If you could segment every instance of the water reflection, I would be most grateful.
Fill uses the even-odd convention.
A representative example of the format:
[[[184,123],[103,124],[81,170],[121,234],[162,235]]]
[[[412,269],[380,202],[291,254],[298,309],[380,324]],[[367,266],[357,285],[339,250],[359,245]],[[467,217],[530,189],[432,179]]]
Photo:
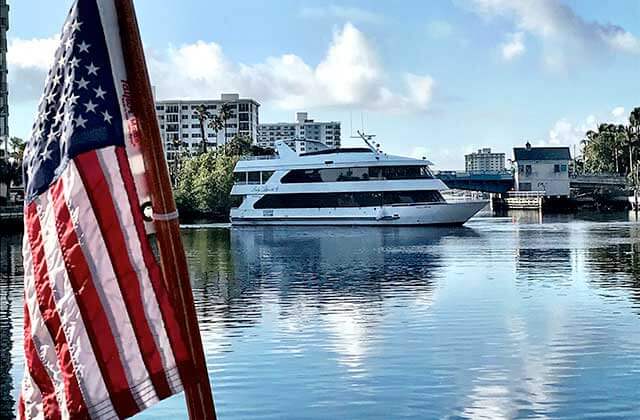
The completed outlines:
[[[630,224],[626,226],[601,226],[588,232],[587,240],[594,245],[587,252],[586,267],[592,274],[589,278],[591,284],[600,289],[602,295],[608,298],[612,297],[611,292],[622,291],[634,300],[636,308],[640,311],[640,224]]]
[[[18,337],[21,330],[21,325],[15,312],[19,309],[15,307],[21,303],[20,295],[22,284],[22,273],[20,239],[19,235],[0,235],[0,418],[12,418],[15,411],[15,400],[14,379],[12,375],[13,362],[12,355],[13,341],[17,330]],[[17,345],[21,345],[18,340]]]
[[[182,231],[219,417],[229,419],[305,417],[310,419],[331,418],[640,418],[640,353],[640,300],[638,296],[640,225],[629,222],[627,216],[612,222],[565,216],[545,216],[542,221],[520,217],[473,219],[465,229],[292,228],[186,229]],[[13,390],[1,396],[14,395],[19,376],[21,268],[9,274],[12,308],[0,311],[0,323],[13,320]],[[184,416],[182,397],[176,397],[142,414],[141,418]],[[11,253],[2,248],[2,260],[19,258],[19,241],[15,240]],[[1,267],[14,267],[16,260]]]

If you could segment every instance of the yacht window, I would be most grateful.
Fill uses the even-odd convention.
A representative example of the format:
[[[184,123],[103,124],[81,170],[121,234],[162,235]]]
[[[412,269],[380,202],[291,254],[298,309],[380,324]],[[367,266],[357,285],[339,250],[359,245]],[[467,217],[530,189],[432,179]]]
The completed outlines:
[[[260,184],[260,172],[248,172],[248,179],[247,183],[250,184]]]
[[[387,191],[385,192],[357,192],[323,193],[279,194],[270,194],[264,196],[254,204],[254,209],[285,208],[327,208],[350,207],[371,207],[394,204],[406,204],[444,202],[444,200],[438,191],[403,191],[395,192]]]
[[[262,171],[261,174],[261,183],[266,183],[270,178],[273,175],[274,171]]]
[[[233,176],[234,178],[234,182],[237,184],[246,184],[247,182],[247,173],[245,172],[234,172]]]
[[[427,166],[376,166],[374,167],[334,168],[314,169],[307,169],[293,170],[286,174],[282,179],[282,183],[305,183],[328,182],[355,181],[382,180],[407,179],[428,179],[433,178],[432,174]]]

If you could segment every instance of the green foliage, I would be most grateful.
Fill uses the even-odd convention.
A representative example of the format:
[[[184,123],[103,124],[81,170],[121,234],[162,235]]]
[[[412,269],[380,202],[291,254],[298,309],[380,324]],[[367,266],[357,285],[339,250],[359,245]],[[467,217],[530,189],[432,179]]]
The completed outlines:
[[[242,156],[253,155],[263,155],[272,153],[271,149],[263,149],[253,145],[250,138],[243,135],[233,137],[227,144],[222,151],[213,151],[199,154],[192,157],[185,156],[180,159],[180,164],[175,166],[175,193],[176,203],[181,214],[188,216],[200,216],[227,217],[232,204],[230,194],[233,184],[233,171],[237,162]]]
[[[8,185],[12,183],[15,184],[20,184],[22,175],[21,167],[22,165],[22,160],[26,143],[21,138],[15,137],[11,137],[9,140],[9,147],[10,151],[8,154],[8,160],[4,159],[0,160],[0,182]]]
[[[233,170],[239,158],[235,156],[212,152],[207,152],[191,158],[184,162],[179,171],[175,193],[176,203],[181,213],[185,215],[195,215],[224,216],[228,215],[231,206],[230,193],[233,183]]]
[[[588,131],[582,141],[583,147],[583,158],[575,164],[577,168],[589,173],[608,173],[631,176],[637,170],[640,153],[640,106],[631,111],[628,125],[619,124],[600,124],[597,129]]]

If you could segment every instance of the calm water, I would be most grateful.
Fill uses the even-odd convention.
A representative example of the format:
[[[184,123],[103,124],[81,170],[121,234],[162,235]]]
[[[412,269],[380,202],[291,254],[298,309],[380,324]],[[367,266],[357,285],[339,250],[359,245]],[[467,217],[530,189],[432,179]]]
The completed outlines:
[[[463,228],[263,228],[233,229],[202,227],[183,230],[218,413],[221,419],[286,418],[453,418],[640,418],[640,225],[625,214],[608,221],[585,217],[540,218],[522,213],[510,218],[475,218]],[[0,236],[1,257],[0,336],[0,393],[6,408],[8,399],[14,399],[23,368],[21,349],[22,322],[20,245],[18,236]],[[160,404],[139,417],[182,418],[185,412],[181,395]]]

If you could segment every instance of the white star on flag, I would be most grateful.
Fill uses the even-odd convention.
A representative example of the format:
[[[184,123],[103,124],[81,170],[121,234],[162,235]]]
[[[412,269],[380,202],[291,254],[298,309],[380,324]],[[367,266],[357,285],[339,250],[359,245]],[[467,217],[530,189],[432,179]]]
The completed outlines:
[[[87,81],[83,78],[81,78],[81,79],[77,81],[79,89],[87,89],[89,82]]]
[[[76,127],[81,127],[85,128],[85,123],[88,121],[81,116],[83,115],[77,115],[79,116],[75,119]]]
[[[85,41],[82,41],[82,43],[78,44],[79,50],[79,52],[84,52],[89,53],[89,48],[91,45],[86,43]]]
[[[93,75],[97,76],[97,70],[99,70],[99,67],[96,67],[92,61],[89,66],[85,66],[88,72],[88,75]]]
[[[91,112],[95,113],[96,112],[95,110],[97,106],[97,104],[94,104],[90,99],[89,102],[88,102],[84,104],[86,108],[86,112]]]
[[[104,95],[106,94],[106,91],[102,90],[101,86],[100,86],[96,89],[94,89],[94,90],[96,94],[96,98],[104,99]]]

